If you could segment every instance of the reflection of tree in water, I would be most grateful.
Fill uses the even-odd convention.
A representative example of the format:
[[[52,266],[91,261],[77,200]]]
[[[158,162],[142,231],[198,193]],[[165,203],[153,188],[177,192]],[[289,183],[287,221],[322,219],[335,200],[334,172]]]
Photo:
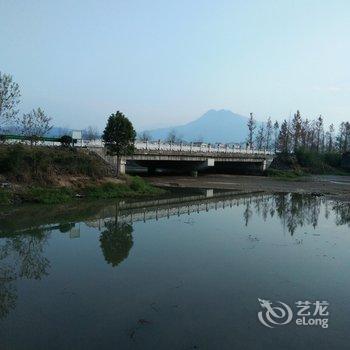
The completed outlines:
[[[16,235],[0,239],[0,318],[4,317],[15,307],[17,296],[17,290],[14,282],[19,278],[35,279],[39,279],[48,274],[49,260],[42,255],[44,246],[47,241],[47,234],[39,230],[35,234],[30,230],[22,234]]]
[[[298,194],[282,194],[268,195],[253,198],[246,202],[246,209],[243,215],[246,226],[248,223],[252,216],[251,206],[254,204],[255,212],[265,220],[270,216],[271,218],[276,214],[281,219],[283,226],[287,228],[289,232],[293,235],[297,228],[307,225],[311,225],[315,228],[318,224],[319,216],[320,216],[321,204],[325,204],[325,218],[327,219],[330,214],[329,204],[326,199],[319,196],[304,195]],[[344,203],[338,203],[333,206],[332,209],[336,217],[336,225],[342,225],[346,224],[350,225],[350,206]]]
[[[350,207],[349,203],[336,202],[333,207],[333,211],[335,212],[336,218],[336,224],[339,225],[343,225],[347,224],[350,228]]]
[[[133,245],[133,239],[132,235],[133,229],[132,225],[127,223],[108,222],[104,225],[106,225],[106,230],[101,233],[100,240],[100,245],[106,261],[113,266],[116,266],[125,259],[127,258],[130,250]]]

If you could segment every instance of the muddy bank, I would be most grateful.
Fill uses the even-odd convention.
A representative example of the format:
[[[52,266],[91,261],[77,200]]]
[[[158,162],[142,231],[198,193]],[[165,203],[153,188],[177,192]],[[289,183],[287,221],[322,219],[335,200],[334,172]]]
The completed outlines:
[[[197,178],[182,176],[171,176],[151,177],[147,179],[152,183],[157,186],[171,187],[206,188],[222,189],[249,192],[256,192],[277,193],[286,192],[324,195],[331,199],[333,199],[350,202],[350,176],[314,176],[302,177],[291,180],[285,180],[275,179],[271,177],[255,176],[229,175],[215,174],[204,175]]]

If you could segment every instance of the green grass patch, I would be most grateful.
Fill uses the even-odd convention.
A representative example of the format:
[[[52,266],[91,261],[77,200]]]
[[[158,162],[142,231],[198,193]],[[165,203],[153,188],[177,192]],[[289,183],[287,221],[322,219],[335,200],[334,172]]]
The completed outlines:
[[[161,189],[153,186],[140,177],[138,176],[133,176],[135,177],[131,177],[131,182],[129,186],[130,186],[131,190],[140,194],[157,194],[164,193],[164,190]]]
[[[0,205],[6,205],[11,204],[11,195],[8,191],[1,189],[0,190]]]
[[[88,186],[83,189],[83,195],[89,198],[101,199],[118,198],[122,198],[133,197],[158,195],[164,193],[165,191],[161,189],[155,187],[151,185],[141,178],[137,176],[133,177],[128,177],[126,184],[105,183],[101,185],[93,186]]]
[[[88,186],[83,189],[82,190],[83,195],[89,198],[100,199],[118,198],[122,198],[132,194],[132,190],[125,184],[116,184],[109,182],[110,183],[105,183],[101,185],[92,185]]]
[[[287,170],[279,170],[270,168],[266,172],[267,176],[272,177],[276,179],[285,180],[296,180],[302,176],[305,176],[305,174],[299,171]]]
[[[49,188],[35,187],[31,187],[24,191],[21,197],[24,202],[29,202],[47,204],[56,204],[65,203],[71,201],[74,197],[74,193],[71,189],[67,188]]]

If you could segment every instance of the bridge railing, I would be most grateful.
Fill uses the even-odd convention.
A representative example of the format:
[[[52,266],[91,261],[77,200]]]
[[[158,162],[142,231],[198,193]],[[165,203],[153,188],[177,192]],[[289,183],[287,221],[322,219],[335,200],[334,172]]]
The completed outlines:
[[[245,148],[240,147],[236,145],[218,144],[212,144],[180,143],[175,143],[155,141],[138,141],[134,143],[137,150],[151,150],[168,151],[191,152],[195,153],[198,152],[205,153],[209,152],[216,153],[236,153],[259,154],[273,154],[273,152],[265,150],[261,150]]]
[[[224,144],[190,143],[184,142],[176,143],[160,141],[136,141],[135,146],[136,150],[148,150],[184,152],[199,153],[233,153],[256,154],[275,154],[273,152],[265,150],[260,150],[241,147],[240,145]],[[104,147],[104,143],[100,138],[95,140],[76,140],[75,147],[96,147],[100,148]],[[36,146],[58,146],[61,144],[58,138],[41,138],[36,144]],[[4,141],[9,144],[18,142],[23,143],[30,143],[22,137],[21,139],[10,137]]]

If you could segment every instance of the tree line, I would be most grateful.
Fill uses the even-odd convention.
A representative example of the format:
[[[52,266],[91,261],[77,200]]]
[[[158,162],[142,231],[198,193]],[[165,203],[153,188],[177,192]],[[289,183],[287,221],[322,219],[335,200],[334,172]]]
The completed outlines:
[[[14,81],[12,76],[8,74],[5,74],[0,71],[0,133],[19,133],[27,138],[32,143],[37,143],[35,142],[50,132],[53,126],[52,123],[52,118],[47,115],[41,107],[33,109],[27,113],[20,114],[18,109],[21,99],[21,94],[19,85]],[[97,128],[93,126],[89,126],[82,131],[84,139],[93,141],[100,138],[100,134]],[[57,136],[60,137],[68,136],[71,132],[66,128],[59,128],[57,131]]]
[[[350,151],[350,122],[341,122],[337,131],[333,123],[326,129],[323,118],[321,115],[314,119],[303,118],[298,110],[290,120],[285,119],[280,123],[277,121],[273,122],[270,116],[265,123],[258,123],[251,112],[247,123],[248,131],[247,142],[247,146],[251,148],[265,149],[281,153],[294,153],[301,149],[321,153],[331,152],[336,153],[344,153]]]

